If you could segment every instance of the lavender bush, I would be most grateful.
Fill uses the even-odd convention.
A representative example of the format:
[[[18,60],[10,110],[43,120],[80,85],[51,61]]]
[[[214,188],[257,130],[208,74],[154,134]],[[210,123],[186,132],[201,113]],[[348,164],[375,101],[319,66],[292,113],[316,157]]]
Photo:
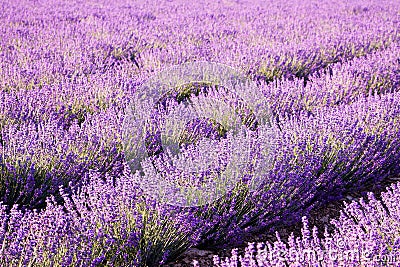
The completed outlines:
[[[323,238],[318,237],[318,229],[314,226],[311,231],[306,217],[302,218],[303,223],[302,236],[294,238],[293,232],[286,244],[280,237],[277,231],[277,242],[249,243],[243,255],[239,255],[237,249],[232,250],[232,257],[223,259],[214,255],[214,266],[289,266],[374,266],[394,266],[398,264],[400,255],[399,250],[400,242],[399,235],[400,227],[398,202],[400,194],[400,183],[388,187],[386,192],[382,193],[382,201],[377,200],[372,193],[368,193],[368,203],[363,199],[349,203],[344,202],[345,208],[341,211],[340,218],[331,220],[335,228],[333,233],[329,233],[326,229]],[[198,265],[198,261],[194,266]]]
[[[10,212],[6,212],[6,206],[2,205],[2,219],[0,264],[6,266],[22,265],[29,266],[106,266],[112,265],[123,266],[153,266],[162,262],[169,256],[173,256],[190,246],[195,239],[195,235],[192,231],[190,221],[184,214],[173,216],[173,208],[161,210],[155,204],[145,203],[139,188],[128,172],[114,183],[110,177],[105,181],[96,173],[91,173],[85,180],[84,184],[70,197],[61,190],[64,205],[56,205],[54,198],[48,198],[46,209],[39,211],[35,210],[22,212],[15,205]]]

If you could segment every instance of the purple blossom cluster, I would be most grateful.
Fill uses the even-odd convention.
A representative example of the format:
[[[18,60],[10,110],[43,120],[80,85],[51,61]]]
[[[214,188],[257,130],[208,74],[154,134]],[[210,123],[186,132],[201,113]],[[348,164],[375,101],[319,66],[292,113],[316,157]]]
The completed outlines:
[[[364,184],[377,182],[400,173],[400,61],[399,2],[394,0],[310,1],[230,1],[136,1],[125,0],[105,1],[24,0],[18,1],[4,0],[0,5],[0,266],[157,266],[175,258],[190,247],[222,246],[241,243],[243,234],[258,228],[272,231],[275,224],[301,220],[313,208],[362,188]],[[250,109],[241,101],[229,103],[247,130],[246,138],[233,142],[222,119],[199,118],[188,121],[182,133],[172,131],[171,140],[177,140],[183,151],[172,160],[173,168],[161,157],[163,132],[149,131],[146,141],[148,158],[143,161],[143,174],[130,172],[123,147],[122,126],[128,107],[141,85],[155,73],[177,64],[197,61],[219,62],[238,69],[256,83],[263,97],[247,95],[245,99],[270,106],[273,114],[272,125],[277,134],[273,140],[266,129],[261,127]],[[244,182],[256,178],[262,186],[253,191],[244,183],[239,183],[217,201],[197,207],[176,207],[149,200],[137,181],[152,181],[161,173],[166,180],[180,178],[179,168],[192,172],[190,161],[195,161],[204,168],[183,180],[199,180],[222,172],[225,165],[242,161],[233,157],[250,148],[250,164],[237,164],[236,171]],[[343,214],[338,220],[334,238],[347,237],[357,233],[360,238],[350,242],[348,250],[369,245],[384,256],[398,248],[398,210],[395,205],[399,198],[397,185],[384,194],[382,205],[371,196],[369,203],[351,204],[343,211],[357,219],[357,225]],[[303,241],[292,240],[289,247],[303,252],[313,244],[322,250],[328,240],[312,239],[305,224]],[[272,169],[257,171],[253,166],[262,166],[270,141],[276,144]],[[184,98],[195,98],[184,92],[191,88],[180,88],[181,92],[170,97],[178,107]],[[253,246],[242,261],[252,266]],[[212,96],[193,90],[202,100]],[[364,216],[362,209],[377,217]],[[257,247],[260,253],[269,246]]]
[[[22,212],[16,204],[8,213],[6,205],[2,205],[1,214],[1,247],[0,262],[1,266],[124,266],[153,266],[163,261],[168,256],[173,256],[191,245],[191,239],[195,239],[192,229],[188,228],[190,220],[183,213],[178,216],[172,214],[173,209],[167,210],[162,210],[154,204],[144,202],[137,185],[129,173],[124,174],[115,181],[109,176],[105,180],[97,173],[90,173],[79,188],[75,188],[73,195],[69,195],[61,188],[61,195],[64,201],[64,205],[59,205],[53,197],[47,199],[46,208],[40,211],[35,209]]]
[[[222,267],[277,266],[397,266],[400,261],[400,239],[399,235],[400,227],[400,217],[398,203],[400,195],[400,183],[388,187],[386,192],[382,193],[381,200],[377,200],[372,193],[368,193],[368,203],[363,198],[349,203],[344,202],[345,208],[340,211],[340,217],[330,221],[334,226],[334,233],[328,233],[326,226],[323,238],[319,237],[317,226],[310,229],[307,218],[303,217],[302,237],[295,237],[292,232],[286,243],[281,239],[278,232],[276,232],[277,241],[273,242],[249,243],[242,256],[238,254],[238,249],[233,249],[231,257],[222,259],[214,254],[213,258],[214,266]],[[193,266],[200,266],[196,259]]]
[[[383,51],[378,51],[353,60],[335,64],[321,70],[311,75],[306,79],[285,79],[277,80],[270,84],[261,83],[261,87],[273,112],[278,115],[281,119],[299,115],[300,113],[305,112],[312,115],[315,110],[322,107],[331,106],[336,106],[340,104],[350,104],[358,99],[378,94],[391,93],[398,91],[400,84],[400,75],[399,71],[400,63],[398,56],[400,52],[399,44],[396,44]]]
[[[244,217],[235,222],[235,226],[244,229],[253,225],[268,227],[274,222],[288,223],[292,220],[298,220],[311,209],[325,202],[340,199],[348,192],[361,188],[364,184],[377,182],[390,176],[399,174],[399,166],[398,161],[400,149],[398,142],[399,134],[398,126],[399,106],[398,93],[358,100],[350,105],[341,105],[333,108],[327,107],[317,113],[315,117],[311,117],[305,114],[298,118],[285,121],[277,141],[280,148],[276,153],[275,164],[272,170],[266,176],[261,190],[252,196],[252,201],[247,200],[245,206],[250,204],[251,210],[247,211]],[[235,235],[224,235],[219,241],[223,242],[232,241]],[[218,243],[215,236],[213,241]]]

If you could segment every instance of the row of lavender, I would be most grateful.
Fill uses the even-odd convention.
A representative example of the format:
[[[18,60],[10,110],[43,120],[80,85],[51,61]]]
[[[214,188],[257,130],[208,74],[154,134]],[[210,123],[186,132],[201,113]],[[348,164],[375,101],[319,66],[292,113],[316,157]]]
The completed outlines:
[[[69,265],[80,266],[106,264],[150,265],[175,256],[192,245],[220,244],[255,226],[269,226],[275,221],[298,218],[324,198],[356,189],[365,182],[378,180],[398,173],[399,136],[398,55],[398,25],[395,2],[383,5],[354,3],[335,7],[328,3],[311,3],[293,7],[288,4],[254,5],[235,3],[199,3],[194,9],[180,2],[168,2],[152,7],[116,2],[112,8],[100,3],[63,4],[59,0],[45,5],[39,1],[22,4],[4,3],[2,7],[1,69],[1,133],[2,163],[0,191],[4,207],[2,212],[1,265]],[[220,203],[192,210],[162,207],[143,202],[141,191],[133,182],[124,164],[120,135],[125,106],[141,80],[148,78],[150,72],[175,63],[205,59],[230,64],[258,78],[261,87],[276,116],[281,131],[279,145],[282,149],[276,156],[277,162],[264,183],[265,190],[252,197],[255,201],[247,200],[245,191],[235,191]],[[54,194],[55,198],[40,213],[30,209],[44,207],[45,199]],[[291,79],[267,84],[273,77]],[[306,11],[312,7],[315,11],[312,16]],[[25,214],[19,208],[28,208]],[[58,187],[65,186],[60,194]],[[177,230],[173,224],[182,225]]]
[[[400,210],[398,204],[400,197],[400,183],[393,184],[381,196],[382,200],[378,200],[371,192],[368,196],[368,203],[362,199],[345,204],[345,208],[341,212],[340,217],[331,221],[335,228],[334,233],[329,233],[326,228],[323,239],[319,237],[318,228],[314,226],[311,233],[306,217],[302,218],[303,222],[302,237],[296,237],[292,234],[286,244],[276,232],[277,241],[273,243],[267,242],[249,243],[242,255],[238,254],[238,249],[233,249],[231,257],[223,259],[217,256],[213,257],[214,266],[223,267],[278,266],[397,266],[400,261],[400,239],[399,235],[400,227]],[[199,266],[199,262],[195,259],[193,266]]]

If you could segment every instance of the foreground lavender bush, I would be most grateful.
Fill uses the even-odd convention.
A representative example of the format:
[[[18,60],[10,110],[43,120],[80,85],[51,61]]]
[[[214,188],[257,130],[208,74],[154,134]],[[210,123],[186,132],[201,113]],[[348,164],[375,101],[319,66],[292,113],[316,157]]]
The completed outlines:
[[[214,256],[214,266],[223,267],[243,266],[241,267],[258,266],[372,266],[397,266],[400,261],[400,210],[398,204],[400,200],[400,183],[390,185],[387,191],[382,193],[382,201],[377,200],[373,194],[369,192],[367,204],[362,197],[358,202],[354,201],[349,204],[345,202],[345,208],[341,211],[340,218],[331,220],[334,227],[334,232],[329,234],[325,227],[324,238],[318,237],[318,229],[314,226],[311,233],[306,217],[303,217],[303,223],[302,236],[294,238],[293,232],[286,244],[281,240],[277,231],[277,241],[273,243],[268,242],[255,244],[250,242],[243,255],[239,255],[237,249],[232,250],[232,257],[224,259]],[[198,267],[198,262],[193,265]]]
[[[305,113],[301,118],[284,122],[277,146],[281,148],[276,155],[276,162],[273,170],[266,175],[263,185],[262,190],[252,195],[251,200],[245,202],[248,207],[246,214],[229,227],[233,227],[238,231],[249,230],[255,226],[269,228],[276,222],[287,223],[298,220],[309,211],[312,207],[322,203],[342,198],[345,193],[361,188],[367,183],[373,183],[392,175],[396,175],[400,173],[398,161],[400,151],[399,136],[399,93],[362,99],[351,105],[343,105],[336,108],[327,108],[318,112],[315,117],[309,117]],[[203,246],[220,244],[234,240],[235,234],[225,236],[217,235],[208,230],[208,238],[204,237],[202,241]]]
[[[157,205],[144,202],[139,189],[132,178],[128,173],[116,181],[109,179],[105,181],[99,177],[99,173],[92,173],[87,178],[83,186],[76,190],[72,196],[68,196],[61,191],[65,203],[61,206],[56,204],[53,197],[48,199],[46,209],[39,211],[34,210],[21,212],[16,205],[12,208],[10,213],[6,212],[6,206],[1,205],[0,258],[1,266],[142,266],[155,266],[164,261],[168,257],[175,256],[191,245],[196,238],[191,225],[197,220],[191,219],[184,213],[174,216],[174,208],[161,210]]]

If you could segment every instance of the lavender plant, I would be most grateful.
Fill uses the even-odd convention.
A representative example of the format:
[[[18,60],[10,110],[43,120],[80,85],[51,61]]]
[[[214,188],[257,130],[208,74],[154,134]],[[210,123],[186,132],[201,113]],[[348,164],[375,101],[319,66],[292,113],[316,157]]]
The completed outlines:
[[[377,200],[372,193],[368,193],[368,203],[363,199],[349,203],[344,202],[345,206],[338,219],[332,219],[331,224],[335,226],[332,234],[328,232],[326,226],[323,239],[319,237],[317,227],[310,228],[306,217],[302,217],[303,225],[301,237],[296,237],[292,234],[285,243],[276,232],[277,241],[273,242],[249,243],[243,255],[239,255],[237,249],[233,249],[231,257],[223,259],[215,255],[213,259],[215,266],[287,266],[338,266],[342,265],[351,266],[365,265],[369,266],[396,265],[399,260],[399,234],[400,228],[398,202],[400,183],[390,185],[387,191],[382,193],[382,200]]]
[[[3,204],[1,213],[2,223],[0,259],[0,264],[8,266],[107,266],[111,265],[124,266],[154,266],[164,262],[167,257],[175,256],[190,246],[195,238],[189,219],[184,213],[173,217],[174,208],[161,210],[156,204],[145,203],[139,189],[126,168],[126,175],[115,181],[109,177],[105,182],[98,173],[93,173],[88,176],[83,185],[75,190],[71,196],[61,191],[64,201],[64,205],[58,205],[53,198],[48,198],[46,209],[39,211],[35,210],[22,212],[15,205],[8,214]]]
[[[77,121],[66,131],[58,125],[56,120],[44,122],[37,125],[33,123],[13,124],[3,129],[2,144],[0,189],[2,202],[8,205],[20,204],[32,208],[42,207],[47,196],[57,193],[60,186],[68,186],[69,182],[78,183],[83,175],[91,169],[95,169],[111,173],[122,161],[122,152],[119,144],[112,140],[109,132],[108,137],[101,132],[100,124],[109,122],[111,118],[107,115],[102,118],[98,116],[96,120],[89,119],[84,126],[79,127]]]

